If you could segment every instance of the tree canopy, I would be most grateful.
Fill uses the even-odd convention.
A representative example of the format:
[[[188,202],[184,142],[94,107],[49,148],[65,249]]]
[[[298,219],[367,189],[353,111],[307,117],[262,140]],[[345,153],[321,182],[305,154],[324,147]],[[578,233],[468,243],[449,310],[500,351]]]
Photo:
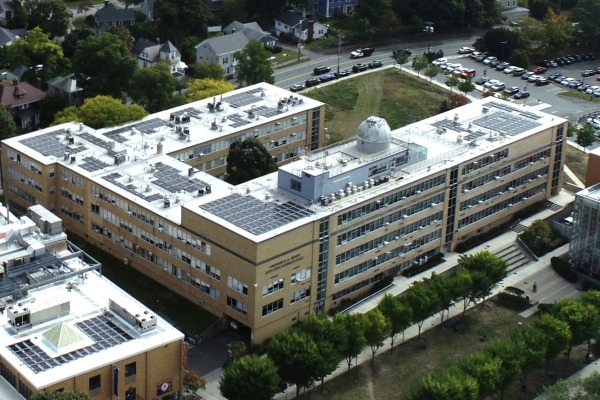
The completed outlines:
[[[234,53],[234,57],[238,62],[236,69],[236,76],[239,86],[242,87],[262,82],[274,83],[273,68],[269,58],[271,53],[266,50],[260,41],[255,40],[248,42],[245,48]]]
[[[224,70],[218,63],[214,62],[206,61],[207,62],[195,63],[190,65],[188,70],[188,74],[194,78],[200,79],[204,79],[209,78],[217,80],[224,80]]]
[[[219,381],[219,389],[222,395],[228,400],[271,400],[276,393],[279,380],[277,373],[277,367],[271,358],[254,355],[246,355],[238,359],[233,360],[225,369]]]
[[[126,105],[120,100],[107,96],[97,96],[85,99],[83,105],[78,109],[71,106],[56,114],[53,125],[71,121],[77,121],[96,129],[114,126],[122,124],[126,122],[138,120],[149,114],[143,108],[137,105]]]
[[[277,165],[268,151],[257,139],[247,139],[242,142],[237,141],[231,144],[227,158],[227,174],[226,181],[233,184],[239,184],[277,170]]]
[[[192,102],[218,95],[234,90],[234,86],[227,81],[210,78],[205,78],[203,79],[191,79],[188,83],[187,89],[185,93],[185,98],[187,102]]]
[[[28,18],[28,26],[33,27],[38,27],[52,37],[59,36],[63,36],[67,33],[70,21],[71,13],[67,8],[63,0],[48,0],[36,2],[30,12]]]
[[[17,131],[16,129],[16,125],[14,121],[13,117],[4,107],[0,106],[0,140],[2,140],[15,136]]]
[[[177,101],[177,97],[174,95],[179,83],[172,75],[169,66],[166,62],[162,62],[146,68],[137,68],[130,80],[128,93],[135,102],[145,108],[149,113],[153,113],[164,110],[183,103],[182,100]]]

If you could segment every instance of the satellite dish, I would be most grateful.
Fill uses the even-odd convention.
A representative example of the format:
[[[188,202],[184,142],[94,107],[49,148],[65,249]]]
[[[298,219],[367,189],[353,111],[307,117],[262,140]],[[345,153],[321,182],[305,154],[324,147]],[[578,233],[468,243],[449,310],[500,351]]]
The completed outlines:
[[[164,392],[165,392],[169,390],[169,384],[166,382],[161,385],[161,391]]]

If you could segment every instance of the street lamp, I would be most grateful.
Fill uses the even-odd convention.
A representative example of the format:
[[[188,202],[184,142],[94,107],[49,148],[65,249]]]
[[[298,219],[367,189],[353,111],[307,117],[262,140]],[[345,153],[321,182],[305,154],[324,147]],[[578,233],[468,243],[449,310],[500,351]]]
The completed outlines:
[[[338,48],[337,67],[337,79],[339,79],[340,75],[340,61],[341,45],[343,37],[341,34],[338,38]]]
[[[298,61],[300,61],[301,56],[301,52],[302,46],[301,42],[299,41],[297,46],[298,48]]]
[[[428,54],[430,53],[430,49],[431,35],[434,31],[434,27],[432,22],[425,22],[425,29],[424,27],[423,31],[430,34],[429,36],[428,34],[428,48],[427,52]]]

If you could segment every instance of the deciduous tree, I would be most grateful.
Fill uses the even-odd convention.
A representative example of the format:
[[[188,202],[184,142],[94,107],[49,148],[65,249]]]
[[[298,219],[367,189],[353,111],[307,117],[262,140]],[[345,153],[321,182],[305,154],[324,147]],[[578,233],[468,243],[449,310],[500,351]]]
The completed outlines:
[[[339,324],[342,328],[342,334],[340,337],[341,340],[339,349],[342,356],[347,360],[348,371],[352,365],[352,360],[357,357],[366,345],[366,339],[364,335],[362,316],[355,314],[348,314],[342,313],[335,316],[334,323]]]
[[[179,83],[172,75],[169,66],[166,62],[162,62],[146,68],[140,68],[136,69],[130,81],[128,93],[135,102],[145,108],[148,112],[153,113],[178,105],[176,99],[175,92]]]
[[[437,296],[436,292],[421,282],[415,282],[406,292],[406,294],[402,297],[402,301],[406,302],[412,311],[413,321],[417,323],[418,329],[418,336],[420,339],[420,334],[425,320],[435,314],[440,308],[439,298]]]
[[[432,64],[425,68],[424,72],[423,72],[425,76],[429,78],[430,82],[431,82],[433,78],[437,76],[441,70],[438,66]]]
[[[572,21],[564,15],[555,13],[551,7],[547,13],[543,21],[544,33],[544,39],[543,46],[546,51],[552,51],[557,49],[561,49],[572,43],[574,36],[574,29]]]
[[[224,80],[224,70],[218,63],[214,62],[206,61],[208,62],[195,63],[191,64],[187,72],[191,77],[199,79],[204,79],[208,78],[216,80]]]
[[[271,55],[264,47],[260,41],[252,40],[241,50],[234,53],[234,57],[238,62],[236,69],[236,76],[239,86],[242,87],[262,82],[274,83],[273,69],[271,63],[268,59]]]
[[[227,174],[226,181],[233,184],[239,184],[277,170],[277,166],[272,157],[263,145],[257,139],[247,139],[242,142],[235,142],[230,145],[229,153],[227,157]]]
[[[0,106],[0,140],[3,140],[12,137],[16,135],[16,125],[14,121],[13,117],[4,107]]]
[[[396,297],[386,294],[379,303],[378,307],[390,324],[390,330],[391,348],[393,349],[395,339],[398,334],[404,332],[410,325],[412,318],[412,313],[410,307],[405,303],[400,301]]]
[[[413,391],[409,397],[410,400],[475,400],[479,399],[478,394],[478,383],[472,376],[468,375],[457,369],[451,369],[440,373],[427,375]]]
[[[516,378],[521,373],[524,360],[524,356],[522,352],[522,349],[519,343],[503,339],[494,339],[485,347],[484,351],[491,356],[501,360],[501,375],[499,385],[501,396],[502,399],[505,390]]]
[[[186,37],[197,35],[205,38],[207,23],[212,17],[209,9],[201,2],[193,0],[156,0],[154,7],[154,19],[161,37],[169,40],[178,48],[180,49]]]
[[[207,382],[205,378],[198,376],[196,372],[191,370],[186,372],[183,379],[183,383],[184,389],[188,392],[194,393],[201,389],[205,389]]]
[[[591,125],[585,124],[578,128],[576,136],[576,143],[583,147],[587,147],[593,144],[596,140],[595,131]]]
[[[340,339],[343,335],[341,326],[330,319],[325,317],[318,317],[315,316],[302,319],[298,324],[298,329],[309,335],[317,345],[320,360],[315,367],[317,375],[321,382],[321,386],[323,386],[325,377],[337,369],[341,359],[341,355],[339,349],[342,340]]]
[[[271,400],[277,391],[277,386],[279,379],[277,372],[277,367],[271,358],[254,355],[247,355],[232,361],[224,370],[219,382],[219,389],[222,395],[228,400]]]
[[[458,84],[456,85],[458,90],[464,94],[465,96],[469,93],[473,92],[475,90],[475,86],[471,79],[470,78],[468,79],[460,80]]]
[[[376,308],[363,315],[363,331],[367,344],[370,346],[372,354],[372,362],[374,363],[375,359],[375,355],[378,349],[383,346],[385,339],[391,334],[391,327],[386,319],[380,309]]]
[[[571,334],[569,326],[566,322],[559,319],[548,313],[544,313],[535,321],[534,326],[543,333],[546,338],[546,348],[545,359],[547,365],[567,348],[567,344],[571,341]]]
[[[34,7],[30,11],[28,19],[28,26],[34,27],[38,27],[51,36],[49,37],[63,36],[67,33],[71,16],[71,12],[67,8],[63,0],[48,0],[36,2]]]
[[[144,117],[148,114],[143,108],[137,105],[126,105],[120,100],[107,96],[95,96],[97,97],[85,99],[83,105],[78,109],[74,107],[69,107],[61,112],[57,113],[54,123],[55,124],[76,120],[96,129],[114,126],[122,124],[126,122],[138,120]]]
[[[298,397],[301,388],[309,387],[318,377],[317,365],[320,360],[316,343],[305,333],[295,330],[287,330],[273,337],[268,346],[268,353],[275,363],[278,369],[279,376],[286,381],[296,383],[296,397]]]
[[[420,72],[424,70],[428,65],[428,60],[426,56],[424,55],[418,55],[413,58],[412,65],[412,69],[416,71],[419,78]]]
[[[206,98],[216,96],[233,90],[234,86],[230,83],[226,81],[209,78],[203,79],[191,79],[188,83],[187,89],[184,96],[185,96],[186,102],[192,102]]]
[[[479,394],[478,398],[483,399],[495,393],[500,383],[502,363],[500,359],[480,351],[469,354],[461,358],[457,367],[467,374],[473,377],[478,383],[478,388]]]
[[[527,377],[531,369],[541,364],[544,359],[545,359],[547,346],[547,339],[542,331],[528,325],[518,325],[516,329],[512,332],[511,337],[512,342],[520,346],[523,357],[523,363],[521,368],[522,376],[522,383],[526,388],[527,381]]]
[[[598,309],[592,304],[575,299],[564,299],[556,302],[550,307],[549,312],[552,315],[568,324],[571,332],[571,339],[568,343],[567,348],[567,356],[569,358],[573,347],[593,338],[597,335],[600,324],[600,317]]]

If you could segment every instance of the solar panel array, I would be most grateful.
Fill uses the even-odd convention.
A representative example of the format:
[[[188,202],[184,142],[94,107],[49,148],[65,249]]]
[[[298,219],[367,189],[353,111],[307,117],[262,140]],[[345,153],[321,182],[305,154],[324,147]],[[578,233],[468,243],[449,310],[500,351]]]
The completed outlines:
[[[68,133],[64,130],[58,130],[24,139],[18,141],[20,143],[45,156],[54,156],[58,158],[63,156],[65,152],[72,154],[78,153],[87,149],[85,146],[69,147],[62,141],[56,138],[57,135],[66,134]]]
[[[96,158],[92,157],[87,157],[82,159],[83,164],[80,164],[80,167],[89,172],[92,172],[103,169],[109,166],[111,166],[110,165]]]
[[[499,132],[511,135],[516,135],[537,127],[541,125],[540,123],[524,118],[520,118],[511,113],[503,111],[499,111],[492,114],[484,116],[473,121],[473,124]]]
[[[172,193],[177,193],[183,191],[189,192],[191,193],[209,186],[209,184],[197,178],[191,178],[181,175],[181,171],[158,161],[155,165],[157,171],[153,174],[157,179],[152,182],[153,183]]]
[[[126,185],[116,180],[124,177],[120,174],[115,172],[105,176],[102,178],[125,190],[139,197],[148,202],[150,202],[163,199],[163,195],[156,193],[148,195],[145,195],[140,191],[144,188],[140,189],[131,183]]]
[[[490,102],[490,106],[491,105],[496,108],[509,112],[516,112],[522,116],[526,117],[531,119],[538,120],[542,118],[540,115],[530,112],[524,110],[507,104],[504,104],[496,102]]]
[[[313,214],[311,211],[293,202],[287,202],[282,204],[278,204],[274,202],[263,202],[251,196],[244,196],[237,194],[233,194],[217,200],[201,205],[200,208],[213,214],[218,217],[231,223],[252,234],[257,235],[263,234],[290,223],[309,216]]]
[[[278,110],[275,108],[269,107],[262,105],[264,106],[254,107],[253,112],[259,115],[266,117],[272,117],[278,115]]]
[[[256,96],[257,93],[262,93],[262,89],[256,88],[247,91],[229,96],[222,99],[231,105],[231,107],[237,108],[252,104],[261,101],[261,95]]]
[[[237,128],[246,125],[250,123],[251,122],[237,114],[231,114],[233,115],[228,115],[227,118],[228,119],[234,123],[228,125],[232,127]]]
[[[79,136],[87,141],[105,149],[110,149],[110,147],[109,142],[101,139],[87,132],[82,132]]]
[[[444,128],[452,130],[461,133],[459,132],[469,133],[468,129],[464,128],[461,124],[457,123],[454,123],[452,120],[445,119],[438,121],[437,121],[431,124],[434,126],[440,128]]]
[[[140,122],[132,126],[134,127],[138,130],[147,134],[149,134],[154,133],[157,129],[161,127],[166,126],[166,122],[158,118],[154,118],[152,119]]]
[[[96,343],[70,352],[57,357],[50,357],[45,351],[30,340],[27,340],[7,346],[19,360],[36,374],[84,357],[128,341],[134,338],[117,326],[105,316],[99,316],[74,324],[91,339]]]
[[[171,114],[173,117],[177,117],[182,115],[185,113],[189,116],[193,117],[198,118],[198,116],[202,114],[202,112],[192,107],[190,107],[185,109],[172,112]]]

